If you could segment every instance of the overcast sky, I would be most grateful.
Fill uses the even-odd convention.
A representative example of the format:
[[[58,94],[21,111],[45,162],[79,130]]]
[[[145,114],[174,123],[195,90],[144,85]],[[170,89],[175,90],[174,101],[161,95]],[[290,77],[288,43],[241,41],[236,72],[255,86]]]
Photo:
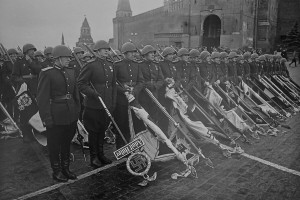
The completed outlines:
[[[113,37],[113,25],[112,20],[115,16],[118,0],[0,0],[0,42],[7,48],[15,48],[19,45],[21,48],[26,43],[32,43],[39,49],[44,49],[44,46],[54,46],[61,43],[61,35],[64,34],[65,42],[67,46],[74,47],[80,35],[80,30],[85,14],[87,18],[91,29],[92,36],[95,41],[102,39],[107,40]],[[163,0],[130,0],[132,11],[134,15],[159,7],[163,5]]]

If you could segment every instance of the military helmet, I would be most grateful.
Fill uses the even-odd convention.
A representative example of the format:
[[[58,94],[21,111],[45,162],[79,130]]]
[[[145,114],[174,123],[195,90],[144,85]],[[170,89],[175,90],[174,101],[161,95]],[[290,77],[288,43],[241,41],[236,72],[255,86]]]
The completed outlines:
[[[142,55],[145,55],[151,52],[156,52],[156,50],[153,46],[149,45],[148,45],[144,46],[144,47],[141,51]]]
[[[266,61],[266,57],[263,55],[262,55],[258,57],[258,60],[261,61]]]
[[[202,51],[200,54],[200,59],[202,59],[202,60],[206,59],[206,57],[210,56],[210,53],[207,51]]]
[[[17,50],[13,48],[9,49],[8,48],[7,52],[9,55],[14,54],[18,54]]]
[[[211,55],[212,60],[213,59],[218,58],[220,58],[220,53],[218,52],[213,52]]]
[[[137,50],[134,44],[130,42],[127,42],[123,44],[121,48],[121,51],[123,54],[127,52],[132,52],[137,51]]]
[[[163,51],[162,53],[162,57],[163,55],[164,57],[170,54],[174,54],[175,53],[174,49],[170,47],[166,47]]]
[[[246,60],[247,60],[251,57],[251,53],[250,52],[246,52],[243,54],[243,58]]]
[[[244,57],[242,55],[238,55],[237,57],[237,61],[245,60],[244,59]]]
[[[69,48],[63,45],[59,45],[53,48],[53,52],[52,53],[54,58],[65,57],[71,57],[72,52],[71,51]]]
[[[25,44],[23,47],[23,53],[25,53],[30,50],[33,49],[35,52],[37,50],[33,44]]]
[[[228,53],[224,52],[221,52],[220,54],[220,58],[223,59],[227,57],[228,57]]]
[[[54,47],[46,47],[44,50],[44,55],[51,54],[52,54],[53,48]]]
[[[75,54],[80,53],[84,53],[84,50],[80,47],[75,47],[73,51]]]
[[[251,56],[251,59],[255,59],[259,57],[257,53],[253,53]]]
[[[40,51],[36,51],[34,54],[35,57],[40,56],[44,57],[44,53],[43,55],[42,51],[38,50]]]
[[[185,55],[189,55],[189,51],[185,48],[182,48],[178,50],[177,55],[179,57]]]
[[[94,51],[97,51],[101,49],[110,49],[110,48],[109,44],[105,41],[104,40],[100,40],[96,42],[93,48]]]
[[[200,54],[199,50],[195,49],[193,49],[189,52],[189,56],[193,58],[201,56],[200,55]]]
[[[231,59],[239,56],[238,55],[236,52],[233,51],[229,53],[228,58]]]

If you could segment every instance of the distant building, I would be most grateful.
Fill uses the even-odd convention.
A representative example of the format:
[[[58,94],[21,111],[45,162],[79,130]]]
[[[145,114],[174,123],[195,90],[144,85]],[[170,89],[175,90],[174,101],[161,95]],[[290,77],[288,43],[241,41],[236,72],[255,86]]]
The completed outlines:
[[[88,22],[86,16],[82,24],[80,36],[78,42],[76,43],[76,47],[80,47],[84,49],[86,49],[84,45],[83,45],[84,43],[91,47],[95,44],[94,43],[91,35],[91,29]]]
[[[247,47],[262,48],[263,51],[271,51],[275,43],[277,28],[278,10],[282,10],[277,6],[282,4],[289,8],[299,3],[299,0],[205,0],[164,0],[164,6],[133,16],[129,0],[119,0],[115,18],[113,20],[113,32],[114,36],[113,41],[115,48],[120,48],[122,44],[132,39],[138,46],[148,44],[164,46],[169,46],[171,45],[179,47],[195,48],[203,46],[212,47],[216,47],[220,46],[235,49],[247,46]],[[295,21],[300,19],[298,10],[296,14],[298,18],[290,19]],[[291,4],[285,5],[286,2],[294,2]]]

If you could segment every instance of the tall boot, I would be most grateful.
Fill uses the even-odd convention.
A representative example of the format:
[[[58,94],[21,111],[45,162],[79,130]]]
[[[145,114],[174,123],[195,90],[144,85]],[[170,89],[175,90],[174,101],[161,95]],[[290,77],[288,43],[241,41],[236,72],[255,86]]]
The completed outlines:
[[[77,178],[76,174],[75,174],[69,170],[70,161],[69,154],[66,154],[62,155],[61,161],[62,171],[63,175],[69,179],[73,180],[77,179]]]
[[[53,171],[52,178],[57,181],[60,182],[67,182],[68,180],[68,178],[63,175],[60,164],[59,162],[53,162],[51,165]]]
[[[101,163],[97,156],[97,152],[98,144],[97,135],[96,133],[92,131],[88,131],[89,133],[88,138],[90,154],[90,163],[92,167],[97,168],[101,167]]]
[[[111,164],[112,162],[111,160],[106,157],[105,157],[103,149],[103,143],[99,143],[98,146],[98,157],[102,164],[104,165]]]

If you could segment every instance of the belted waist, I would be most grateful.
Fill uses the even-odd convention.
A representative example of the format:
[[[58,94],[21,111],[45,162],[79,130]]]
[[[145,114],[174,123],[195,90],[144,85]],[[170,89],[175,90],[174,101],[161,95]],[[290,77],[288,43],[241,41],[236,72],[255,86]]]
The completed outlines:
[[[22,78],[29,79],[36,78],[38,76],[36,75],[30,74],[28,75],[23,75]]]
[[[73,99],[73,98],[72,94],[64,94],[66,95],[56,96],[50,99],[53,101],[66,100]]]

